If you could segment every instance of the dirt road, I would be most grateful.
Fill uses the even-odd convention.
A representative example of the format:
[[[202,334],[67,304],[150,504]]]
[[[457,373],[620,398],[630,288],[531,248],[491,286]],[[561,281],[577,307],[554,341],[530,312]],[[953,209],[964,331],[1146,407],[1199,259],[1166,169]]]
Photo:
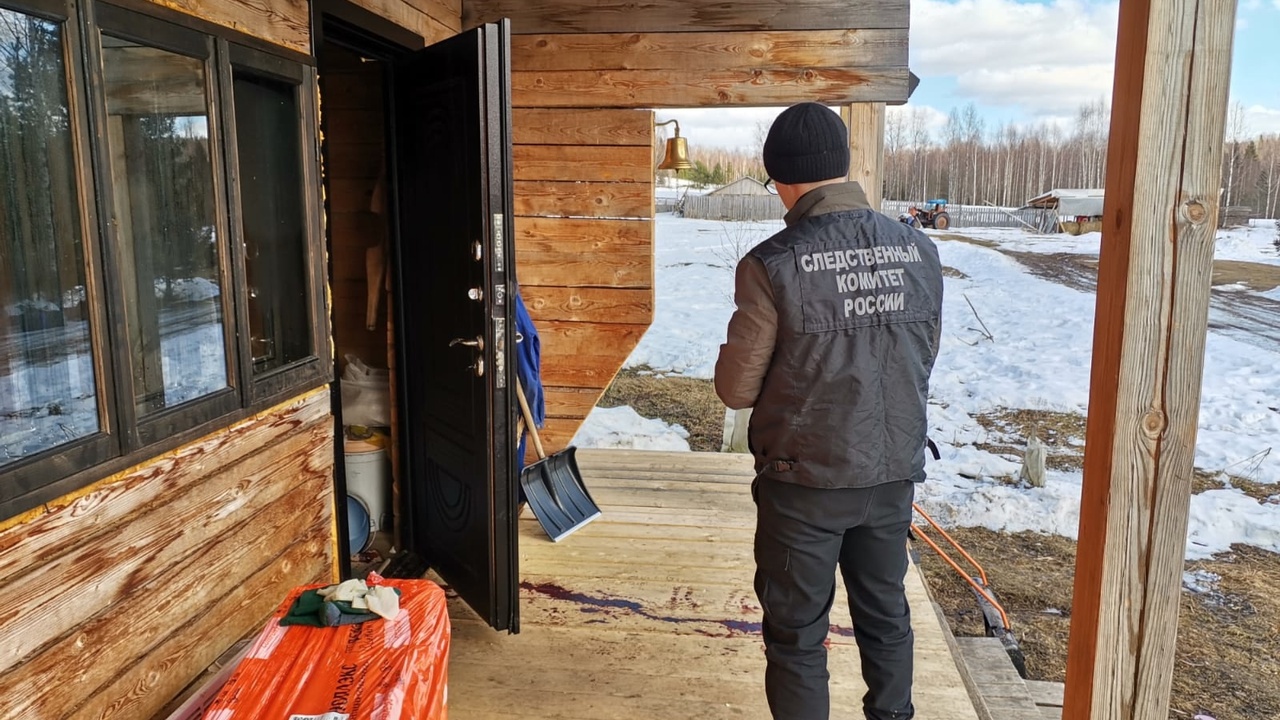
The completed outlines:
[[[1238,340],[1269,350],[1280,348],[1280,301],[1235,289],[1225,289],[1244,284],[1254,289],[1263,290],[1280,286],[1280,266],[1233,261],[1215,261],[1209,315],[1209,328],[1221,331]],[[1096,292],[1098,256],[1067,253],[1034,253],[1009,250],[982,243],[1015,259],[1039,277],[1086,292]]]

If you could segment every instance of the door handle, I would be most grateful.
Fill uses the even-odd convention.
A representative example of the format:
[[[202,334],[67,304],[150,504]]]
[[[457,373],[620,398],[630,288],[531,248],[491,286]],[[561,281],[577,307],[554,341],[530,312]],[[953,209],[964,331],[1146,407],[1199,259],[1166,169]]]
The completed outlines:
[[[470,347],[480,351],[484,351],[484,340],[482,336],[477,336],[473,339],[461,338],[454,338],[449,343],[449,347],[453,347],[459,345]]]

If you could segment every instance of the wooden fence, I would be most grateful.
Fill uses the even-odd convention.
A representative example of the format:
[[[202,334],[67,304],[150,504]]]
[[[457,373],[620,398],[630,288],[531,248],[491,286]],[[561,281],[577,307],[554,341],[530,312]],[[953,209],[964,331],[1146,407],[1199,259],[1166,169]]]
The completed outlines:
[[[701,219],[747,221],[780,220],[786,212],[780,198],[774,195],[701,195],[684,197],[682,212],[683,217]]]

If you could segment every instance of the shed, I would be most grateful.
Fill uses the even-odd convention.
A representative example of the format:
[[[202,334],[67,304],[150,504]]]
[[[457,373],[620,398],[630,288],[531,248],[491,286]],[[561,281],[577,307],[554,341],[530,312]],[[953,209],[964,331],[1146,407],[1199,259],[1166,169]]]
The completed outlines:
[[[682,214],[690,218],[738,221],[760,221],[781,219],[785,213],[785,208],[777,195],[769,192],[766,186],[753,178],[744,177],[706,194],[686,198],[683,205]]]
[[[1104,203],[1104,189],[1054,189],[1028,200],[1024,207],[1046,210],[1047,215],[1046,220],[1056,223],[1062,230],[1071,234],[1078,234],[1100,230]]]
[[[728,195],[741,195],[760,196],[771,195],[764,183],[752,177],[745,176],[709,192],[706,194],[711,196]]]

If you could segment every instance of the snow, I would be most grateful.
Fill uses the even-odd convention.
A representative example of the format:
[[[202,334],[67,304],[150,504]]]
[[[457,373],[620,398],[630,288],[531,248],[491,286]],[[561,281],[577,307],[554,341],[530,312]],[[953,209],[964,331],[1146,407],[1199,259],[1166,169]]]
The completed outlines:
[[[644,418],[628,405],[614,408],[596,408],[591,411],[587,421],[574,438],[574,444],[581,447],[676,451],[689,451],[688,439],[689,433],[680,425],[669,425],[661,420]]]
[[[1086,413],[1096,296],[1033,275],[999,248],[1020,252],[1098,254],[1101,235],[1042,235],[1018,229],[968,229],[935,233],[943,264],[968,276],[946,278],[942,345],[931,383],[930,435],[939,446],[943,459],[928,465],[929,480],[920,487],[917,501],[940,522],[953,526],[979,526],[1008,531],[1029,530],[1075,537],[1078,529],[1082,472],[1048,469],[1046,487],[1035,489],[1009,483],[1020,467],[1015,459],[978,448],[983,443],[1002,444],[975,418],[1006,407]],[[1187,558],[1204,558],[1240,542],[1280,553],[1280,372],[1280,349],[1263,342],[1245,342],[1225,331],[1209,330],[1194,465],[1220,479],[1224,488],[1198,493],[1191,498]],[[657,217],[655,322],[627,361],[629,367],[710,379],[732,310],[733,266],[743,251],[782,227],[782,222],[738,223],[685,219],[664,214]],[[688,437],[683,429],[618,409],[594,411],[572,442],[581,447],[647,447],[661,443],[654,437]],[[1218,231],[1215,258],[1280,265],[1274,223],[1256,223],[1250,227]],[[1227,474],[1277,488],[1272,497],[1263,502],[1227,485]],[[1258,295],[1280,302],[1280,288],[1258,293],[1243,285],[1229,288],[1233,296]],[[944,239],[957,233],[997,247]]]
[[[89,323],[76,317],[85,314],[79,311],[64,314],[59,325],[52,316],[47,319],[50,325],[22,332],[0,379],[0,467],[70,441],[93,434],[101,429]],[[217,285],[203,278],[175,279],[170,285],[172,300],[159,309],[161,372],[163,379],[163,407],[172,407],[227,387],[225,344],[220,307],[214,300],[220,292]],[[53,314],[60,309],[52,302],[40,297],[20,301],[6,309],[10,314],[37,311]],[[63,308],[74,311],[85,296],[83,287],[75,287],[62,294]],[[156,281],[156,299],[164,299],[165,281]]]

